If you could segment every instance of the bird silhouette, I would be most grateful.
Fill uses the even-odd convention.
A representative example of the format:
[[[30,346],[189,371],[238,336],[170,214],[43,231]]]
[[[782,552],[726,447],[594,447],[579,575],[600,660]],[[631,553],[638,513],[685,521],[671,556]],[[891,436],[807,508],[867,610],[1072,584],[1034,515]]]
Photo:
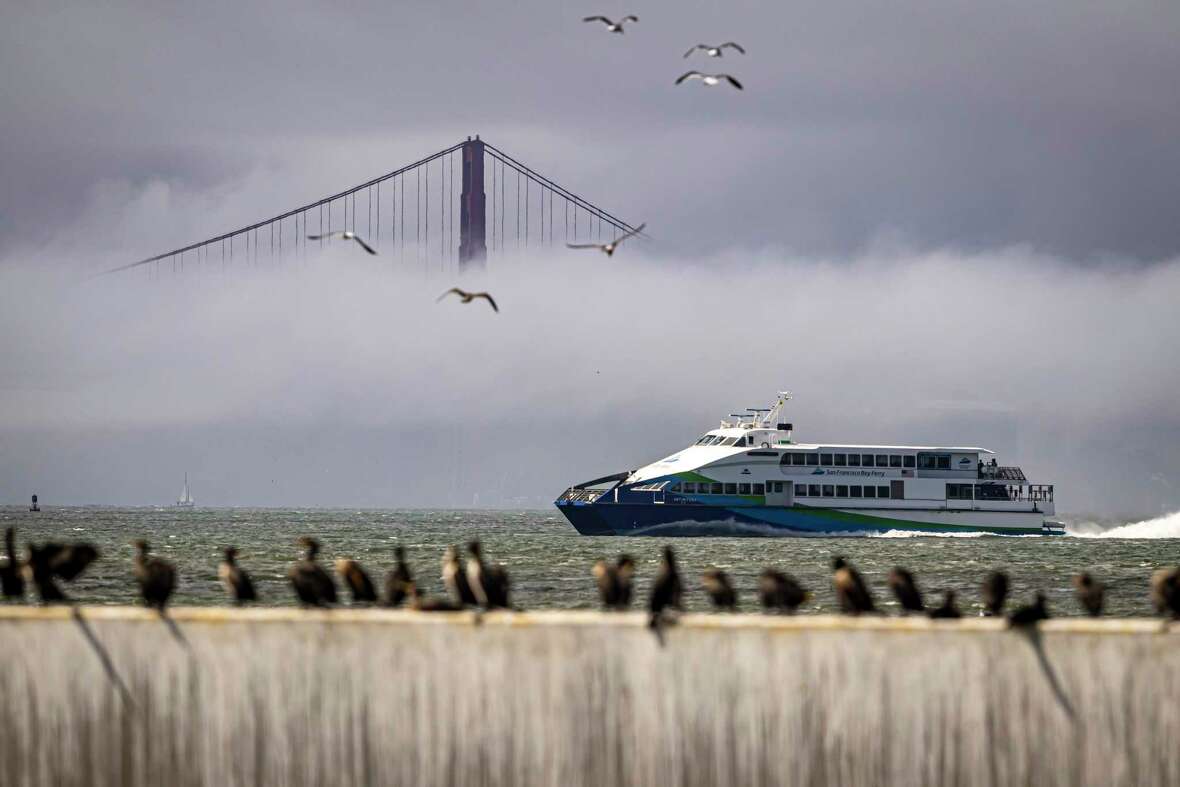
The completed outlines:
[[[53,552],[50,558],[49,567],[53,574],[68,582],[72,581],[83,573],[89,565],[98,559],[100,553],[94,545],[83,542],[76,542],[67,544],[52,544]]]
[[[30,542],[26,545],[27,559],[24,567],[25,577],[32,585],[42,604],[52,604],[64,602],[68,600],[64,593],[55,580],[51,567],[52,558],[56,555],[61,545],[53,544],[39,546]]]
[[[663,639],[662,631],[667,622],[666,617],[669,610],[682,610],[683,588],[674,553],[670,546],[664,546],[662,564],[650,590],[649,601],[649,626],[662,645]]]
[[[23,600],[25,589],[25,582],[15,548],[15,528],[9,526],[5,531],[5,558],[0,564],[0,591],[6,599],[19,601]]]
[[[778,613],[794,614],[800,605],[804,603],[810,595],[793,577],[771,568],[765,568],[761,574],[759,580],[759,597],[765,612]]]
[[[590,244],[575,244],[567,243],[566,246],[571,249],[596,249],[601,251],[610,257],[625,240],[643,231],[646,225],[644,222],[637,227],[629,231],[609,242],[604,244],[588,243]]]
[[[854,615],[875,612],[875,604],[872,596],[860,575],[843,557],[837,556],[832,560],[833,576],[833,584],[839,605],[845,614]]]
[[[398,607],[411,595],[414,588],[413,576],[405,557],[405,548],[399,544],[395,548],[396,566],[387,575],[385,585],[385,605],[391,607]]]
[[[378,601],[373,583],[358,561],[350,559],[340,558],[335,563],[335,568],[349,590],[351,594],[353,604],[369,604]]]
[[[708,57],[723,57],[723,49],[731,48],[744,55],[746,52],[741,46],[734,42],[727,42],[716,46],[704,44],[698,44],[692,47],[683,55],[686,59],[698,50],[703,50]]]
[[[592,570],[598,589],[600,599],[604,609],[615,610],[625,609],[630,605],[632,594],[632,580],[634,573],[634,562],[628,555],[620,555],[614,565],[603,559],[596,561]]]
[[[481,298],[486,299],[494,311],[498,313],[498,306],[490,294],[486,292],[468,292],[456,287],[452,287],[437,298],[436,303],[442,301],[447,295],[454,294],[460,296],[464,304],[471,303],[474,299]]]
[[[224,561],[218,567],[218,577],[233,602],[237,605],[241,605],[258,600],[251,577],[237,563],[238,548],[231,546],[224,549]]]
[[[733,87],[739,90],[744,89],[741,83],[735,78],[728,74],[707,74],[697,71],[689,71],[680,76],[674,84],[679,85],[686,81],[699,80],[705,85],[711,87],[727,82]]]
[[[353,240],[371,255],[376,255],[378,252],[365,241],[362,237],[355,233],[350,231],[334,231],[317,235],[308,235],[307,239],[313,241],[338,237],[344,240]]]
[[[337,602],[337,593],[335,584],[330,575],[316,560],[320,549],[319,543],[314,538],[303,536],[296,542],[305,549],[303,558],[291,566],[288,576],[298,600],[302,606],[329,607]]]
[[[738,596],[727,573],[720,569],[710,568],[705,571],[702,576],[702,585],[713,604],[718,610],[735,612],[738,602]]]
[[[422,595],[417,587],[412,586],[409,597],[411,609],[423,612],[452,612],[464,610],[464,605],[447,598],[433,597],[427,597]]]
[[[982,587],[982,596],[984,605],[983,616],[1002,616],[1009,589],[1009,578],[1005,572],[996,570],[992,572],[986,577]]]
[[[1010,625],[1015,627],[1030,626],[1042,620],[1050,618],[1046,605],[1045,595],[1039,591],[1035,594],[1034,602],[1017,608],[1008,617]]]
[[[1087,572],[1082,572],[1071,578],[1076,592],[1076,597],[1083,608],[1090,617],[1099,617],[1102,613],[1104,601],[1105,585],[1097,581]]]
[[[920,613],[925,612],[925,606],[922,599],[921,593],[911,572],[902,567],[893,567],[887,579],[887,585],[901,606],[903,616],[911,612]]]
[[[1151,577],[1151,598],[1156,614],[1162,616],[1180,620],[1180,567],[1168,567],[1156,570]]]
[[[604,23],[608,32],[621,34],[625,33],[624,26],[626,22],[639,22],[638,17],[634,15],[629,15],[624,17],[617,22],[613,22],[607,17],[600,15],[596,15],[583,18],[583,23],[599,21]]]
[[[507,572],[502,565],[487,565],[483,559],[481,543],[477,540],[472,540],[468,545],[470,556],[466,565],[466,577],[468,586],[480,605],[489,610],[498,608],[503,609],[509,608],[510,581]]]
[[[453,601],[461,606],[478,606],[478,600],[472,591],[468,582],[466,573],[461,564],[458,549],[454,546],[449,546],[445,549],[442,565],[442,579]]]
[[[173,565],[161,558],[150,556],[150,544],[145,540],[140,539],[134,542],[136,553],[134,560],[134,574],[139,585],[141,598],[146,606],[154,608],[163,613],[176,585],[176,572]]]
[[[954,590],[946,590],[944,593],[944,599],[942,604],[938,607],[930,610],[929,615],[930,619],[955,619],[963,617],[955,602],[956,594]]]

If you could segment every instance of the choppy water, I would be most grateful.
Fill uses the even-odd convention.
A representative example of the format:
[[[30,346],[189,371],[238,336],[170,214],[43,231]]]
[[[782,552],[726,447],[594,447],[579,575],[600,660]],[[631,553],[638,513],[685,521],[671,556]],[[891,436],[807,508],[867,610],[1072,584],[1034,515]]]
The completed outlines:
[[[159,554],[176,563],[181,581],[174,603],[188,606],[225,603],[215,572],[225,545],[240,547],[240,561],[254,577],[264,604],[294,604],[285,573],[298,552],[294,539],[306,533],[321,539],[325,563],[344,556],[359,559],[378,583],[391,566],[394,544],[406,545],[419,585],[428,593],[442,593],[438,563],[444,546],[478,536],[491,560],[507,565],[512,576],[515,603],[526,608],[582,608],[595,605],[595,588],[588,570],[595,558],[626,552],[638,559],[641,594],[656,569],[662,539],[579,537],[556,511],[496,511],[201,509],[186,511],[152,508],[50,507],[35,515],[17,507],[0,508],[0,526],[16,525],[19,546],[30,540],[88,540],[100,546],[103,559],[68,589],[72,598],[83,603],[118,604],[135,601],[131,576],[132,538],[147,537]],[[978,607],[978,587],[986,571],[1001,567],[1011,572],[1014,599],[1024,599],[1037,588],[1046,591],[1054,615],[1078,615],[1069,577],[1086,568],[1107,584],[1110,615],[1150,615],[1146,586],[1152,569],[1180,562],[1180,513],[1138,523],[1065,520],[1072,534],[1066,537],[930,536],[896,533],[873,537],[723,537],[671,539],[691,586],[707,565],[725,569],[736,580],[745,609],[755,610],[754,588],[759,571],[770,564],[793,574],[816,594],[803,611],[814,613],[833,611],[827,564],[834,553],[848,556],[877,589],[878,599],[891,605],[883,581],[891,566],[903,565],[913,570],[932,602],[935,591],[955,589],[964,612]],[[687,596],[689,609],[706,610],[708,600],[698,591]]]

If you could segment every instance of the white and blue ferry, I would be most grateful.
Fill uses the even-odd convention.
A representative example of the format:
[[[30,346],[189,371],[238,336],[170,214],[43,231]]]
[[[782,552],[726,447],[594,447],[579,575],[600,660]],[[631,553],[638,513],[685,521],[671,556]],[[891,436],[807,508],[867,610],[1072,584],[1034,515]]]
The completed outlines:
[[[745,415],[732,415],[689,447],[639,469],[596,479],[568,488],[555,503],[578,532],[587,535],[622,535],[626,534],[697,535],[776,531],[789,533],[976,532],[1023,535],[1063,534],[1064,527],[1046,518],[1055,514],[1053,484],[1032,483],[1018,466],[1000,466],[989,450],[980,447],[854,445],[793,442],[793,426],[782,417],[791,393],[782,391],[771,408],[750,408]]]

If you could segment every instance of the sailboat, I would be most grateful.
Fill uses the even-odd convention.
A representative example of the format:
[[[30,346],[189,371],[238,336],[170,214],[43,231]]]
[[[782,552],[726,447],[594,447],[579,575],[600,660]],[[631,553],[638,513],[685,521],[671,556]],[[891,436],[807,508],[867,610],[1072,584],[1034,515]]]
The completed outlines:
[[[181,497],[175,502],[174,507],[191,509],[195,507],[195,502],[191,494],[187,477],[187,473],[185,473],[184,485]]]

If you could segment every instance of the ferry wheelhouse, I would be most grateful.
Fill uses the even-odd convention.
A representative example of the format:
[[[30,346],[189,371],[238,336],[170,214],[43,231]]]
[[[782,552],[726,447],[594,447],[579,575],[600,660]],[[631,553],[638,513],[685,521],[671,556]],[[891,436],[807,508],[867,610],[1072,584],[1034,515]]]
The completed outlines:
[[[578,532],[587,535],[618,535],[651,532],[663,535],[701,535],[775,531],[806,533],[880,533],[894,530],[928,532],[981,532],[1022,535],[1064,534],[1064,527],[1047,519],[1055,514],[1053,485],[1031,481],[1019,467],[999,465],[990,450],[978,447],[946,446],[892,446],[793,442],[793,426],[782,418],[791,394],[782,391],[771,408],[750,408],[746,414],[733,414],[690,446],[650,465],[571,486],[555,503]]]

